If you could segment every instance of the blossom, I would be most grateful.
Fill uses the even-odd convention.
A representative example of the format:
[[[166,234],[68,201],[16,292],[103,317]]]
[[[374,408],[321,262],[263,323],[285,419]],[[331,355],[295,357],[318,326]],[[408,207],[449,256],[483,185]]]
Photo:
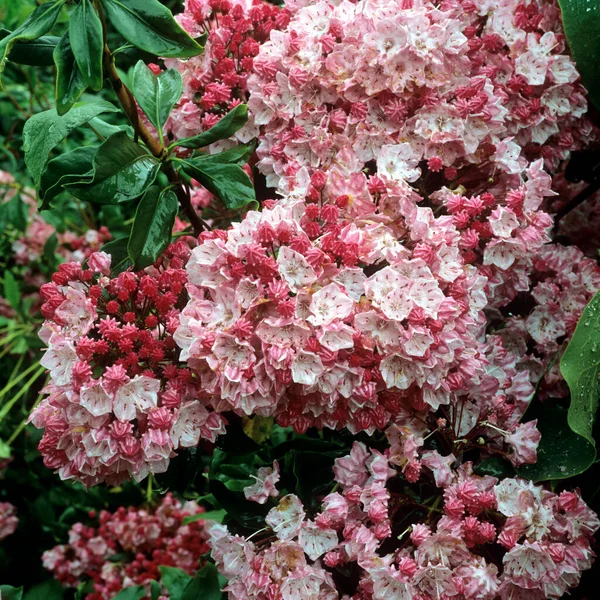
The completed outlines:
[[[93,582],[93,591],[86,595],[87,600],[109,600],[123,588],[139,585],[148,586],[151,581],[159,577],[158,567],[162,565],[176,567],[191,575],[197,571],[201,557],[208,549],[206,542],[206,521],[196,519],[184,526],[184,518],[201,514],[204,510],[194,502],[182,503],[168,493],[155,508],[120,507],[116,512],[101,511],[97,518],[98,526],[87,526],[82,523],[75,524],[70,530],[68,543],[56,546],[43,554],[42,559],[44,567],[53,573],[54,577],[65,586],[75,588],[85,583],[88,578]],[[113,560],[117,555],[121,558],[117,563]],[[95,518],[93,512],[90,517]]]
[[[260,467],[256,476],[256,483],[244,488],[244,494],[247,499],[263,505],[269,497],[276,497],[279,493],[275,485],[280,479],[278,462],[275,460],[272,467]]]
[[[173,334],[177,326],[186,277],[183,265],[189,254],[189,247],[180,242],[169,248],[156,264],[139,273],[126,271],[111,279],[108,275],[110,264],[107,254],[90,255],[89,270],[74,262],[61,265],[52,282],[43,286],[41,292],[45,302],[41,309],[46,319],[40,335],[48,346],[40,363],[50,370],[50,382],[44,391],[46,396],[30,417],[34,425],[45,430],[39,447],[47,466],[58,471],[62,479],[80,480],[89,486],[105,481],[115,485],[131,476],[139,481],[151,473],[164,473],[177,449],[198,445],[200,438],[213,440],[224,431],[224,421],[204,401],[194,378],[179,358]]]
[[[10,535],[14,533],[17,527],[19,520],[17,516],[17,512],[15,506],[8,502],[2,502],[0,505],[0,541],[1,541]]]

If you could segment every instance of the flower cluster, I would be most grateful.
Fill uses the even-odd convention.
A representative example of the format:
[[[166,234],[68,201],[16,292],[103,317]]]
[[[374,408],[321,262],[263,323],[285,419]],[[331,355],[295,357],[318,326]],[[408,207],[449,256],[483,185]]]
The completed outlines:
[[[353,163],[347,171],[339,164],[310,176],[305,168],[298,171],[294,187],[277,202],[265,202],[262,212],[249,211],[242,222],[227,230],[203,234],[187,265],[190,301],[182,312],[175,338],[188,362],[215,397],[215,409],[276,416],[280,424],[304,431],[308,426],[349,427],[352,431],[381,429],[405,407],[435,410],[441,405],[479,401],[478,414],[488,413],[499,394],[515,411],[501,418],[513,432],[531,390],[530,385],[518,389],[518,402],[507,401],[510,376],[488,386],[486,353],[499,345],[485,340],[486,307],[507,303],[521,289],[528,290],[532,257],[544,243],[550,218],[538,208],[550,192],[550,179],[537,161],[513,179],[514,190],[506,196],[489,192],[469,198],[443,187],[432,195],[437,205],[427,206],[422,197],[402,181],[366,175]]]
[[[102,252],[90,255],[86,268],[79,263],[66,263],[60,266],[51,283],[42,286],[41,293],[45,301],[41,311],[46,319],[40,335],[48,347],[40,363],[50,370],[51,381],[45,390],[48,395],[32,413],[31,420],[37,428],[46,428],[39,447],[47,467],[58,470],[62,479],[75,479],[91,485],[104,481],[114,485],[131,476],[139,481],[151,473],[164,473],[177,448],[196,446],[201,438],[212,440],[225,429],[221,416],[209,412],[201,400],[203,395],[196,377],[179,360],[179,352],[173,339],[180,309],[186,304],[184,264],[189,254],[189,248],[183,241],[170,246],[156,264],[140,272],[126,271],[110,278],[110,257]]]
[[[247,80],[250,93],[249,106],[256,124],[262,127],[259,150],[259,165],[273,186],[292,178],[299,167],[327,168],[340,150],[348,147],[364,166],[377,159],[379,171],[382,150],[390,168],[410,182],[441,177],[453,182],[489,179],[497,169],[510,174],[519,169],[521,148],[528,161],[542,156],[552,168],[572,150],[584,145],[597,134],[585,116],[586,100],[574,64],[567,54],[558,5],[544,0],[508,0],[504,2],[446,0],[441,4],[425,0],[375,0],[371,2],[287,2],[294,16],[284,31],[273,31],[254,61],[254,75]]]
[[[181,24],[192,36],[208,35],[204,51],[200,56],[185,61],[165,59],[166,66],[176,68],[182,73],[185,85],[183,96],[173,111],[165,129],[177,139],[193,136],[215,125],[222,116],[239,104],[247,101],[247,79],[253,69],[253,63],[262,43],[268,38],[271,31],[285,26],[289,20],[289,14],[287,10],[261,0],[186,0],[184,12],[177,16]],[[237,139],[247,142],[257,134],[257,130],[250,124],[236,134]]]
[[[199,569],[201,556],[208,551],[204,521],[200,520],[184,525],[183,518],[203,513],[203,509],[194,502],[182,503],[168,494],[155,509],[121,507],[114,514],[103,510],[99,515],[99,526],[93,527],[78,523],[70,530],[68,544],[57,546],[43,554],[42,560],[45,568],[52,572],[58,581],[68,587],[75,587],[90,579],[94,590],[85,596],[86,600],[110,600],[124,588],[139,585],[149,585],[152,580],[160,580],[159,566],[174,566],[192,575]],[[163,590],[162,597],[168,597],[168,592]]]
[[[16,529],[19,520],[17,516],[16,508],[10,502],[0,502],[0,541],[13,534]]]
[[[232,534],[222,524],[211,527],[209,544],[220,571],[229,579],[226,589],[231,599],[276,597],[285,600],[347,599],[376,600],[417,600],[451,598],[455,600],[512,600],[525,597],[535,600],[556,600],[577,584],[582,571],[591,567],[593,555],[589,542],[600,522],[576,492],[553,493],[526,480],[475,475],[469,461],[456,468],[456,457],[431,451],[422,454],[429,467],[420,482],[431,487],[434,495],[424,503],[407,493],[396,471],[397,459],[393,447],[380,452],[355,442],[350,455],[336,460],[334,472],[338,490],[323,498],[321,511],[311,519],[297,496],[285,495],[266,517],[267,533],[256,532],[252,540]]]
[[[498,332],[509,349],[522,358],[523,367],[529,371],[535,383],[544,375],[544,384],[540,391],[555,397],[567,397],[568,391],[560,373],[557,360],[572,335],[585,307],[600,288],[600,268],[596,261],[585,257],[580,249],[574,246],[565,247],[559,244],[550,244],[543,247],[534,258],[532,278],[536,283],[525,298],[519,298],[519,304],[523,306],[525,314],[510,316],[503,321],[503,326]]]

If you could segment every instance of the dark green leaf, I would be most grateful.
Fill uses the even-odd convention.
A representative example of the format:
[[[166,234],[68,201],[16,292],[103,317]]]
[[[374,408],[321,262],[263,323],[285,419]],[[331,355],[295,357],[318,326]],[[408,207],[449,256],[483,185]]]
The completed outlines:
[[[203,48],[184,31],[175,20],[171,12],[157,0],[101,0],[104,9],[111,23],[126,40],[135,46],[157,56],[168,57],[188,58],[200,54]]]
[[[193,161],[200,161],[204,163],[209,162],[215,163],[236,164],[242,166],[247,163],[255,148],[254,144],[241,144],[227,149],[215,154],[201,154],[194,158]]]
[[[130,587],[122,589],[118,594],[114,596],[112,600],[140,600],[145,597],[146,594],[144,586],[138,585],[139,586]]]
[[[172,189],[162,189],[157,186],[153,186],[146,193],[138,205],[128,244],[128,253],[137,271],[153,264],[171,242],[173,225],[178,211],[178,200]]]
[[[51,66],[53,63],[53,52],[59,42],[60,38],[56,36],[44,36],[35,40],[16,42],[9,54],[8,59],[13,62],[31,66]],[[12,33],[5,29],[0,29],[0,40],[6,37]]]
[[[24,596],[24,600],[61,600],[64,596],[65,590],[57,580],[50,579],[31,588]],[[3,596],[2,600],[4,600]]]
[[[228,209],[239,209],[256,199],[253,185],[248,176],[238,164],[226,164],[215,162],[211,160],[191,159],[180,162],[185,172],[203,185],[213,194],[219,198]]]
[[[597,0],[559,0],[563,19],[564,30],[578,70],[581,75],[583,83],[588,90],[590,98],[600,109],[600,4]]]
[[[23,596],[23,587],[16,588],[6,585],[0,585],[0,597],[4,600],[21,600]]]
[[[90,103],[80,103],[75,105],[70,112],[60,117],[54,109],[39,113],[31,117],[25,124],[23,134],[25,157],[25,161],[31,175],[37,186],[48,162],[48,156],[51,150],[67,136],[71,131],[104,112],[119,112],[118,108],[104,100]]]
[[[227,514],[226,510],[220,509],[222,510],[215,510],[184,517],[183,521],[184,525],[194,522],[204,520],[209,520],[221,523]]]
[[[157,581],[153,580],[150,581],[151,595],[151,600],[158,600],[158,599],[162,594],[162,590],[161,586]]]
[[[77,148],[64,154],[61,154],[49,162],[45,171],[42,176],[38,193],[41,203],[40,210],[45,210],[50,206],[50,202],[63,190],[62,185],[66,183],[81,181],[84,175],[89,175],[90,180],[93,174],[93,158],[97,150],[96,147],[85,146]]]
[[[515,471],[511,463],[506,460],[496,456],[492,456],[481,461],[478,465],[474,467],[474,472],[479,476],[487,475],[502,479],[508,477],[514,477]]]
[[[183,93],[183,82],[181,74],[175,69],[169,69],[156,76],[146,65],[143,61],[138,61],[133,73],[133,92],[138,103],[150,121],[162,135],[162,128],[166,122],[171,111]]]
[[[198,149],[209,145],[221,139],[226,139],[230,137],[247,123],[248,119],[248,107],[244,103],[236,107],[226,115],[215,125],[206,131],[196,136],[185,138],[177,141],[172,145],[193,149]]]
[[[127,237],[123,237],[104,244],[101,250],[111,256],[111,271],[114,276],[124,271],[132,265],[132,263],[128,256],[127,249],[129,238]]]
[[[0,229],[4,230],[8,225],[19,231],[25,231],[28,221],[28,208],[21,198],[19,194],[15,194],[13,198],[8,202],[0,205]]]
[[[180,600],[186,587],[189,585],[193,578],[184,571],[178,568],[167,566],[158,566],[161,576],[161,582],[168,591],[170,600]]]
[[[222,596],[219,581],[217,568],[214,564],[208,563],[204,568],[200,570],[191,582],[186,587],[181,597],[181,600],[197,600],[200,598],[203,600],[221,600]]]
[[[55,99],[57,113],[62,116],[68,112],[79,99],[87,87],[83,76],[75,60],[71,46],[69,32],[66,32],[59,42],[54,51],[53,57],[56,68]]]
[[[567,422],[567,410],[557,407],[552,407],[545,404],[533,411],[538,421],[537,426],[542,436],[537,452],[537,463],[530,465],[524,465],[516,469],[518,475],[536,482],[540,481],[564,479],[580,474],[589,468],[594,461],[596,453],[593,445],[585,439],[571,430]],[[528,417],[532,411],[528,411]]]
[[[589,443],[595,446],[592,430],[596,416],[600,394],[600,292],[598,292],[584,310],[571,340],[560,361],[560,370],[568,385],[571,393],[571,400],[568,415],[568,423],[572,430],[577,434],[584,437]]]
[[[10,271],[6,270],[4,274],[3,283],[3,287],[4,291],[3,295],[14,310],[20,310],[21,294],[18,282],[16,280]]]
[[[20,41],[30,41],[38,39],[48,32],[54,26],[65,0],[60,0],[56,3],[51,2],[37,7],[30,15],[20,27],[0,41],[0,76],[3,71],[7,57],[16,43]]]
[[[69,34],[73,53],[77,64],[87,86],[96,91],[101,90],[103,83],[103,76],[102,61],[104,44],[102,26],[100,19],[90,0],[81,0],[71,15],[69,23]]]
[[[142,195],[153,182],[157,174],[160,164],[158,160],[146,152],[141,146],[130,139],[126,132],[118,132],[106,140],[98,149],[93,160],[94,172],[91,181],[80,184],[70,183],[65,186],[71,194],[85,201],[101,204],[115,204],[132,200]]]

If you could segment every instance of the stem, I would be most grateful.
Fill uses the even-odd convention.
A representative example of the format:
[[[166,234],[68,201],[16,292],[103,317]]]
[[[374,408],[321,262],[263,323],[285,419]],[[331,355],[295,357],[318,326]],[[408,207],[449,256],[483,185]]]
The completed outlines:
[[[135,130],[136,136],[140,138],[154,156],[163,162],[168,155],[168,150],[161,142],[156,139],[140,119],[135,99],[132,93],[122,81],[116,69],[113,55],[105,42],[103,61],[104,74],[109,80],[116,94],[120,104]],[[166,163],[165,168],[165,173],[170,183],[174,185],[174,190],[183,211],[188,218],[193,228],[196,237],[205,229],[205,225],[192,206],[189,195],[184,188],[180,176],[170,163]],[[96,6],[103,26],[104,37],[106,41],[106,22],[101,7],[98,2]]]
[[[44,367],[40,367],[33,376],[19,391],[7,404],[3,406],[2,410],[0,412],[0,421],[2,421],[6,415],[7,415],[18,400],[29,391],[30,387],[36,382],[40,375],[44,373],[45,369]]]

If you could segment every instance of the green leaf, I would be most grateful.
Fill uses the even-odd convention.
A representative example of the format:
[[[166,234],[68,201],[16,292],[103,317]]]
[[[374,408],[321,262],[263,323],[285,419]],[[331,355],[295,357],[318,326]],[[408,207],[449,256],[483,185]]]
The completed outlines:
[[[158,56],[172,58],[188,58],[201,54],[203,48],[182,29],[169,10],[157,0],[100,0],[110,22],[115,28],[128,42],[145,51]]]
[[[168,118],[171,111],[183,93],[183,80],[181,74],[175,69],[169,69],[156,76],[146,65],[143,61],[139,61],[134,68],[133,77],[133,92],[138,103],[150,121],[156,127],[162,138],[162,129]]]
[[[146,594],[144,586],[138,585],[139,586],[130,587],[122,589],[118,594],[114,596],[112,600],[140,600],[145,597]]]
[[[255,146],[252,142],[251,144],[241,144],[227,149],[215,154],[200,154],[193,159],[195,161],[218,163],[235,164],[242,166],[247,163],[255,148]]]
[[[600,4],[597,0],[558,0],[561,9],[565,34],[583,83],[589,93],[589,97],[600,109]]]
[[[530,465],[524,465],[516,469],[518,475],[535,482],[564,479],[580,474],[589,468],[594,461],[596,453],[593,445],[569,428],[567,420],[567,410],[559,407],[554,407],[539,403],[539,407],[534,411],[538,421],[537,426],[542,436],[537,452],[537,463]],[[532,411],[528,410],[528,417]]]
[[[8,270],[4,272],[3,287],[4,291],[3,295],[13,309],[20,310],[21,294],[19,285],[12,273]]]
[[[142,195],[154,181],[160,166],[159,161],[144,150],[141,146],[130,139],[126,132],[118,132],[101,144],[96,153],[93,162],[94,172],[91,181],[79,183],[69,183],[65,185],[69,192],[81,200],[101,204],[115,204],[132,200]]]
[[[193,578],[184,571],[178,568],[167,566],[158,566],[161,576],[161,582],[169,593],[169,598],[172,600],[180,600],[186,587],[189,585]]]
[[[162,588],[160,584],[156,581],[151,579],[150,583],[151,593],[151,600],[158,600],[158,599],[162,594]]]
[[[171,241],[173,225],[178,212],[178,199],[172,189],[162,189],[157,186],[153,186],[146,193],[138,205],[128,244],[128,255],[133,262],[136,270],[140,270],[153,264],[167,247]]]
[[[60,38],[56,36],[44,36],[35,40],[27,41],[17,41],[14,45],[8,56],[8,60],[20,64],[31,66],[51,66],[53,63],[53,52],[58,43]],[[0,29],[0,40],[11,34],[10,30],[4,29]]]
[[[123,237],[104,244],[101,250],[111,256],[111,274],[116,275],[124,271],[133,264],[129,258],[127,250],[129,238],[127,237]]]
[[[215,510],[184,517],[183,522],[184,525],[194,522],[204,520],[209,520],[217,522],[222,523],[227,513],[225,510],[221,509],[222,510]]]
[[[186,587],[181,597],[181,600],[197,600],[200,598],[203,600],[221,600],[222,596],[217,569],[214,564],[208,563],[204,568],[200,570],[194,578]]]
[[[481,462],[474,467],[474,472],[479,476],[487,475],[502,479],[508,477],[514,477],[515,473],[514,467],[506,460],[497,456],[492,456],[482,460]]]
[[[21,600],[23,596],[23,587],[15,588],[11,586],[5,585],[0,585],[0,596],[2,600]]]
[[[95,91],[99,91],[103,85],[103,73],[102,62],[104,46],[102,24],[91,0],[81,0],[71,15],[69,23],[69,34],[73,53],[86,85]]]
[[[4,230],[8,225],[19,231],[25,231],[28,221],[28,208],[21,198],[19,194],[15,194],[13,198],[8,202],[0,205],[0,230]]]
[[[66,591],[59,582],[53,579],[50,579],[32,587],[24,596],[24,600],[62,600]]]
[[[172,145],[193,149],[198,149],[209,145],[219,140],[229,138],[246,124],[248,120],[248,108],[246,104],[242,104],[237,106],[227,114],[215,125],[206,131],[196,136],[185,138],[177,141]]]
[[[571,400],[568,415],[568,424],[574,432],[583,437],[591,444],[595,446],[592,430],[596,416],[600,394],[600,292],[598,292],[586,307],[583,312],[570,342],[560,361],[560,370],[568,385],[571,393]]]
[[[81,103],[74,105],[70,112],[62,116],[53,109],[36,114],[26,121],[23,132],[25,160],[28,169],[37,186],[48,162],[48,155],[70,132],[100,114],[106,112],[119,112],[118,108],[104,100],[88,103]]]
[[[50,2],[37,7],[30,15],[20,27],[0,41],[0,75],[2,74],[7,58],[15,44],[20,41],[30,41],[38,39],[48,32],[54,26],[65,0],[60,0],[57,2]]]
[[[63,189],[63,185],[70,182],[81,181],[82,177],[86,175],[91,179],[93,172],[93,158],[97,150],[97,147],[86,146],[77,148],[64,154],[61,154],[49,162],[45,171],[42,176],[38,193],[41,202],[40,211],[49,208],[51,202]]]
[[[68,112],[79,99],[87,87],[83,76],[75,60],[70,42],[70,35],[67,31],[59,42],[54,51],[53,57],[56,68],[55,97],[57,113],[62,116]]]
[[[239,209],[256,199],[253,185],[249,177],[239,165],[215,162],[212,160],[190,159],[179,161],[186,173],[197,180],[213,194],[219,198],[228,209]]]

